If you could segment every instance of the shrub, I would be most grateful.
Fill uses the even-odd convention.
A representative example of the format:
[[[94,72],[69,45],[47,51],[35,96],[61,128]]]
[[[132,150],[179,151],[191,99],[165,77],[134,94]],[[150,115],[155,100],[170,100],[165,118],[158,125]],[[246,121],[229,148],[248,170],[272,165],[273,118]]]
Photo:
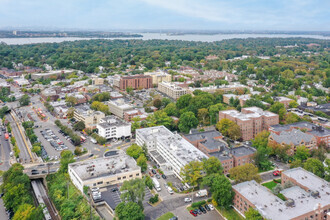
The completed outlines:
[[[157,203],[159,200],[159,196],[157,193],[155,196],[150,198],[149,201],[151,204]]]
[[[192,203],[191,207],[193,208],[197,208],[202,205],[206,204],[206,201],[204,200],[201,201]]]

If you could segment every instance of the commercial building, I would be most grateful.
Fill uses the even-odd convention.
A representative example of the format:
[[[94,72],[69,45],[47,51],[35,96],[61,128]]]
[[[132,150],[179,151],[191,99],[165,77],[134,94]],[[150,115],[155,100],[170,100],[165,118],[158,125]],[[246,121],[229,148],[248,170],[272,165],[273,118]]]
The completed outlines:
[[[210,157],[214,156],[220,160],[224,169],[224,173],[228,173],[229,170],[234,167],[246,164],[251,162],[252,157],[255,153],[255,149],[247,146],[241,146],[233,148],[229,148],[226,142],[222,140],[222,136],[221,133],[215,130],[200,132],[184,135],[183,138],[187,140],[197,148]]]
[[[294,186],[284,189],[280,193],[285,197],[286,201],[284,201],[280,198],[276,196],[267,188],[255,182],[254,180],[238,184],[233,186],[233,190],[235,194],[233,201],[233,207],[243,215],[250,208],[256,209],[265,219],[280,220],[285,220],[289,219],[296,220],[321,220],[329,218],[330,208],[330,187],[328,182],[309,172],[299,167],[282,172],[282,186],[285,186],[287,182],[291,182]]]
[[[147,72],[143,74],[146,75],[147,75],[152,77],[152,81],[153,85],[157,85],[162,82],[164,81],[167,82],[171,82],[172,80],[172,79],[171,75],[166,73],[162,71],[158,71],[154,72]]]
[[[97,124],[98,134],[102,137],[103,137],[107,139],[113,139],[117,140],[118,139],[123,139],[131,137],[131,124],[124,121],[114,116],[109,116],[101,119],[99,124]]]
[[[175,174],[179,179],[183,180],[180,174],[181,169],[187,164],[192,161],[201,161],[208,156],[206,155],[186,140],[176,133],[173,133],[163,126],[155,126],[157,127],[152,127],[140,129],[136,129],[136,143],[140,146],[146,145],[150,156],[160,167],[166,175]]]
[[[254,138],[257,134],[264,130],[268,130],[269,126],[279,124],[279,116],[276,114],[268,111],[264,111],[260,108],[256,107],[249,107],[247,108],[242,108],[240,112],[236,110],[227,110],[219,112],[219,121],[225,118],[235,122],[240,128],[243,140],[250,140]]]
[[[115,99],[117,100],[112,100],[108,101],[108,104],[110,112],[115,115],[119,117],[119,118],[123,118],[124,116],[124,112],[133,109],[133,105],[126,103],[124,99]]]
[[[101,119],[105,117],[105,115],[103,112],[99,111],[95,111],[90,109],[89,106],[85,105],[81,105],[83,106],[77,106],[75,107],[74,116],[73,116],[77,121],[81,121],[85,123],[85,127],[88,128],[96,128],[96,124],[98,124],[99,123]]]
[[[120,77],[119,82],[119,89],[122,90],[126,90],[126,88],[139,89],[148,89],[153,87],[152,82],[152,78],[151,76],[143,75],[132,75],[130,76],[124,76]],[[115,83],[114,81],[114,85],[118,85]]]
[[[93,187],[99,187],[99,188],[117,184],[124,182],[125,180],[129,180],[142,177],[141,168],[137,165],[135,160],[124,153],[120,153],[109,157],[104,158],[100,158],[78,162],[72,163],[68,165],[68,172],[71,180],[74,185],[83,193],[84,186]]]
[[[279,135],[283,132],[287,132],[291,131],[295,129],[299,129],[305,131],[304,133],[307,134],[312,135],[316,140],[316,144],[319,145],[323,143],[329,148],[330,146],[330,130],[319,125],[314,124],[309,122],[301,121],[302,122],[291,123],[293,124],[281,125],[274,125],[270,126],[269,131],[274,134]]]
[[[42,78],[45,79],[51,78],[56,79],[62,76],[63,75],[65,75],[73,73],[76,70],[57,70],[55,71],[51,71],[44,73],[35,73],[31,74],[31,79],[35,80],[38,79]]]
[[[160,92],[166,95],[175,100],[179,98],[181,96],[187,94],[187,89],[183,88],[179,86],[174,83],[168,82],[162,82],[158,84],[158,88],[159,92]]]

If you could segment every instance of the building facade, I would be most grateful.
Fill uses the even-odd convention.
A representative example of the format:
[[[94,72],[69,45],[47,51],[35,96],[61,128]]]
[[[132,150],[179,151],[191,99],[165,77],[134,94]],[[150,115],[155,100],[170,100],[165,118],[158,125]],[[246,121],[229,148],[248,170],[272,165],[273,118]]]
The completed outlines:
[[[72,163],[68,167],[68,173],[73,184],[83,193],[84,186],[93,187],[98,187],[100,188],[113,185],[122,183],[126,180],[129,180],[137,178],[142,178],[141,169],[137,164],[135,160],[127,155],[122,153],[123,154],[119,154],[104,158],[98,158],[90,160]]]
[[[119,84],[119,89],[122,90],[126,90],[127,88],[138,89],[148,89],[153,87],[152,82],[152,77],[147,75],[134,75],[130,76],[124,76],[120,77]]]
[[[268,130],[269,126],[279,124],[279,116],[276,114],[268,111],[264,111],[260,108],[256,107],[249,107],[247,108],[242,108],[240,112],[236,110],[227,110],[219,112],[219,121],[225,118],[235,122],[240,128],[242,136],[242,138],[244,141],[253,139],[257,134],[264,130]]]
[[[96,125],[101,122],[99,121],[106,116],[105,115],[104,113],[100,111],[96,111],[92,110],[87,106],[77,106],[75,109],[73,117],[78,121],[80,121],[84,122],[86,128],[96,128]]]
[[[187,94],[187,89],[181,87],[176,85],[175,83],[167,82],[162,82],[158,84],[158,88],[159,92],[160,92],[166,95],[175,100],[179,98],[181,96]]]
[[[101,119],[99,124],[97,124],[98,134],[102,137],[106,138],[107,139],[116,139],[114,140],[121,139],[130,138],[131,136],[131,124],[124,121],[114,116],[109,116]]]
[[[166,73],[162,71],[159,71],[155,72],[147,72],[143,74],[149,76],[153,77],[152,78],[152,81],[153,85],[157,85],[162,82],[164,81],[167,82],[171,82],[172,77],[171,76],[171,75]]]
[[[123,118],[124,116],[124,112],[133,109],[133,106],[128,103],[126,103],[124,99],[115,99],[117,100],[112,100],[108,101],[109,111],[113,114],[119,117],[119,118]]]

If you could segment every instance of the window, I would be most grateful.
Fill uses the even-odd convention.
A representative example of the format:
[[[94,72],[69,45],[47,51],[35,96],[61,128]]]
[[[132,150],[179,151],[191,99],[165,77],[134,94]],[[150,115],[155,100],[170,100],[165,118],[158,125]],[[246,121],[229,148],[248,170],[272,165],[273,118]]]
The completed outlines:
[[[129,175],[130,178],[134,176],[133,175]]]
[[[139,176],[139,173],[137,173],[136,176]]]
[[[103,184],[103,181],[101,181],[96,184],[100,185]]]
[[[121,180],[121,177],[118,177],[117,180]]]
[[[126,179],[126,176],[123,176],[123,179]]]

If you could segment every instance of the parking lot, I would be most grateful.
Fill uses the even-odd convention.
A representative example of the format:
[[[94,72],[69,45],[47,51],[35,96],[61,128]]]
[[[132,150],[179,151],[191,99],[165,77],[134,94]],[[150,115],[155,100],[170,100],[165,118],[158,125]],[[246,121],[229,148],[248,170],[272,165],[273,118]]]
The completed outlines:
[[[215,210],[211,211],[207,211],[204,215],[204,213],[200,214],[195,217],[191,214],[189,212],[186,208],[187,207],[180,207],[176,209],[172,212],[172,213],[180,219],[192,219],[209,220],[224,220],[220,214]]]

